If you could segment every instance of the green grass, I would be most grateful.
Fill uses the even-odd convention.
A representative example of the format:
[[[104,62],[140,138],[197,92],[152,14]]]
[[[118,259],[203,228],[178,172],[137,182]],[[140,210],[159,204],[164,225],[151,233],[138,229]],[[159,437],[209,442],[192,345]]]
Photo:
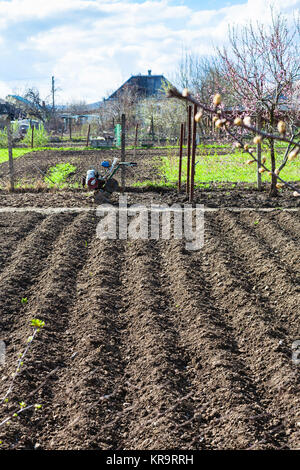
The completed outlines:
[[[14,149],[13,150],[13,157],[14,159],[20,157],[29,152],[33,150],[30,149],[18,148]],[[8,151],[8,149],[0,149],[0,163],[2,163],[9,160]]]
[[[198,163],[195,168],[195,183],[221,182],[240,182],[255,183],[257,179],[256,164],[248,165],[244,163],[250,158],[244,153],[241,152],[231,153],[232,154],[220,155],[215,154],[196,156]],[[162,179],[167,183],[176,182],[178,178],[178,157],[165,157],[160,158],[162,163],[159,169]],[[300,177],[300,166],[299,161],[288,162],[285,168],[281,171],[280,176],[287,181],[299,181]],[[182,163],[182,181],[186,181],[187,163],[187,158],[184,157]],[[270,177],[266,172],[262,174],[262,181],[270,181]],[[268,169],[271,167],[268,157],[265,165]]]

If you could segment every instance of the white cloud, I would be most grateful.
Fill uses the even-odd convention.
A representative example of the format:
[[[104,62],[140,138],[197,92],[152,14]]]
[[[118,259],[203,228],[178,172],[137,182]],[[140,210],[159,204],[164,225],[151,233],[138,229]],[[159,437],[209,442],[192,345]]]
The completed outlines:
[[[46,18],[52,15],[58,16],[63,13],[73,10],[83,10],[96,4],[106,4],[107,2],[98,1],[100,2],[80,0],[54,0],[48,1],[42,0],[12,0],[8,1],[1,1],[0,6],[0,15],[2,23],[6,25],[13,23],[34,19],[41,19]]]
[[[0,81],[0,98],[3,97],[4,97],[11,92],[11,90],[9,86],[4,82]]]
[[[22,77],[36,76],[34,84],[45,94],[49,94],[51,75],[55,75],[60,90],[58,96],[60,100],[68,101],[73,98],[94,101],[101,99],[107,90],[114,90],[133,73],[146,73],[149,68],[155,74],[163,73],[167,78],[171,75],[184,44],[201,54],[213,53],[213,43],[222,44],[226,37],[228,24],[240,24],[251,19],[266,21],[270,15],[265,0],[241,0],[241,5],[227,6],[218,10],[194,11],[184,5],[175,5],[169,0],[149,0],[139,4],[132,0],[53,0],[48,2],[37,0],[14,0],[0,2],[0,60],[2,64],[0,78],[6,87],[15,86],[12,77],[22,82]],[[299,0],[275,0],[278,9],[289,15],[299,7]],[[5,71],[9,71],[9,76],[5,85]],[[2,84],[0,96],[5,92]]]

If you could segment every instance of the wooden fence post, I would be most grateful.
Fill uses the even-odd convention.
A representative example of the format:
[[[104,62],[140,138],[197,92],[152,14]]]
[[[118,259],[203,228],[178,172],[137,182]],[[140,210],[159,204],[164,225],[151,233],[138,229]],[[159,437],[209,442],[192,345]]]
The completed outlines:
[[[188,131],[187,142],[187,174],[186,189],[186,193],[189,194],[190,180],[190,165],[191,145],[191,123],[192,107],[193,106],[189,105],[188,110],[188,126],[187,133]]]
[[[154,142],[154,136],[155,138],[154,129],[154,123],[153,114],[151,117],[151,128],[152,142]]]
[[[88,127],[87,136],[86,146],[88,147],[89,145],[90,131],[90,127],[91,127],[89,123]]]
[[[31,148],[35,147],[34,146],[34,125],[31,125]]]
[[[7,131],[8,147],[9,163],[10,183],[10,190],[13,191],[14,191],[14,167],[13,163],[12,144],[12,138],[11,125],[11,121],[9,117],[7,120]]]
[[[192,148],[191,169],[191,176],[190,189],[189,202],[193,203],[194,191],[194,185],[195,167],[195,163],[196,145],[197,127],[197,123],[195,119],[195,117],[197,113],[197,106],[198,105],[194,104],[193,117],[193,121],[192,132],[193,130],[192,139]]]
[[[178,181],[178,194],[181,190],[181,184],[182,166],[182,156],[183,148],[184,130],[184,125],[182,122],[181,126],[180,139],[180,147],[179,158],[179,162]]]
[[[71,141],[72,139],[72,120],[73,119],[69,118],[69,135]]]
[[[121,121],[121,162],[125,162],[125,129],[126,121],[125,114],[122,114]],[[125,168],[126,167],[122,166],[121,173],[121,184],[122,192],[124,192],[126,183],[125,178]]]
[[[138,131],[139,125],[137,122],[135,132],[134,151],[134,160],[136,157],[136,150],[138,138]]]

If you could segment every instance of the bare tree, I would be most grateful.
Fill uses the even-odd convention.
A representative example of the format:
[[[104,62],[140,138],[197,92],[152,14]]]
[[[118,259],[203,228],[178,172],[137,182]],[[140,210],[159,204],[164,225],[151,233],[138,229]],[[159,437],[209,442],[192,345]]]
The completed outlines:
[[[140,96],[137,86],[133,85],[124,85],[118,92],[104,101],[100,109],[100,119],[103,123],[108,121],[110,122],[121,123],[121,118],[122,114],[126,114],[126,128],[129,129],[135,124],[136,118],[136,106]]]
[[[179,129],[185,115],[186,108],[185,103],[181,102],[171,101],[167,99],[147,98],[148,99],[141,100],[137,109],[137,114],[142,128],[146,128],[148,134],[153,133],[157,137],[159,142],[163,139],[170,139],[174,140],[178,138]]]
[[[168,98],[177,98],[193,104],[200,108],[195,117],[196,123],[203,118],[203,112],[207,113],[213,116],[216,128],[223,129],[232,138],[239,147],[243,147],[245,151],[249,154],[251,158],[250,163],[259,161],[251,147],[250,149],[248,144],[244,144],[244,136],[235,132],[235,128],[241,128],[256,134],[253,140],[261,139],[265,138],[271,140],[281,142],[288,143],[289,148],[293,147],[288,156],[288,160],[292,161],[297,158],[300,152],[300,147],[299,134],[296,136],[291,136],[285,135],[286,125],[284,121],[279,121],[276,134],[270,133],[252,125],[248,116],[243,120],[239,117],[226,110],[222,103],[222,98],[220,94],[216,93],[213,98],[213,106],[206,103],[202,103],[195,98],[189,93],[188,89],[184,89],[181,94],[175,87],[171,87],[168,91]],[[265,161],[261,161],[261,169],[268,172],[271,176],[275,175],[281,182],[280,187],[285,185],[294,191],[293,196],[300,197],[300,189],[295,185],[285,180],[280,176],[276,169],[273,171],[268,168]]]
[[[226,76],[223,76],[220,68],[218,56],[201,56],[195,53],[183,50],[175,72],[174,83],[181,88],[187,88],[203,103],[210,101],[216,89],[220,87],[220,85],[226,82]],[[200,123],[199,124],[202,134],[210,132],[213,126],[209,115],[207,120]]]
[[[299,120],[299,106],[295,107],[295,95],[297,82],[300,78],[299,43],[300,36],[299,19],[293,27],[288,27],[286,19],[280,14],[276,16],[271,9],[271,24],[267,26],[258,22],[255,26],[251,23],[242,28],[230,28],[229,33],[229,47],[218,51],[221,76],[227,77],[227,81],[217,84],[217,90],[223,95],[227,102],[229,97],[235,104],[237,110],[241,105],[246,115],[260,116],[266,131],[273,133],[278,123],[284,117],[288,117],[288,123],[293,134],[293,127]],[[277,196],[277,176],[284,166],[284,164],[276,168],[276,158],[274,140],[266,138],[270,152],[272,176],[270,195]]]
[[[51,114],[49,107],[47,107],[45,101],[41,99],[40,95],[39,90],[33,87],[34,88],[29,88],[24,92],[23,98],[27,101],[23,105],[27,114],[30,116],[35,117],[39,119],[44,122],[50,118]]]
[[[68,112],[72,114],[80,114],[87,113],[87,106],[86,101],[82,100],[76,101],[74,99],[74,101],[67,103],[64,110],[66,112]]]

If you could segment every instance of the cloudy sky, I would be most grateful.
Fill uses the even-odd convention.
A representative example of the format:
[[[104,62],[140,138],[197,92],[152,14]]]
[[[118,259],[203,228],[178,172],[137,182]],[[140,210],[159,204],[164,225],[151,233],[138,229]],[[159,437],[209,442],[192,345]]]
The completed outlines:
[[[27,87],[35,86],[39,89],[43,98],[49,97],[51,86],[51,75],[55,76],[57,90],[57,102],[63,103],[84,100],[88,102],[98,101],[119,86],[132,75],[140,73],[145,74],[149,68],[153,74],[164,74],[166,78],[171,78],[183,48],[188,48],[200,54],[213,54],[213,46],[222,44],[226,38],[228,24],[241,24],[250,20],[268,21],[270,15],[266,0],[105,0],[0,0],[0,99],[11,93],[21,93]],[[295,12],[300,10],[300,0],[271,0],[278,10],[291,17]]]

